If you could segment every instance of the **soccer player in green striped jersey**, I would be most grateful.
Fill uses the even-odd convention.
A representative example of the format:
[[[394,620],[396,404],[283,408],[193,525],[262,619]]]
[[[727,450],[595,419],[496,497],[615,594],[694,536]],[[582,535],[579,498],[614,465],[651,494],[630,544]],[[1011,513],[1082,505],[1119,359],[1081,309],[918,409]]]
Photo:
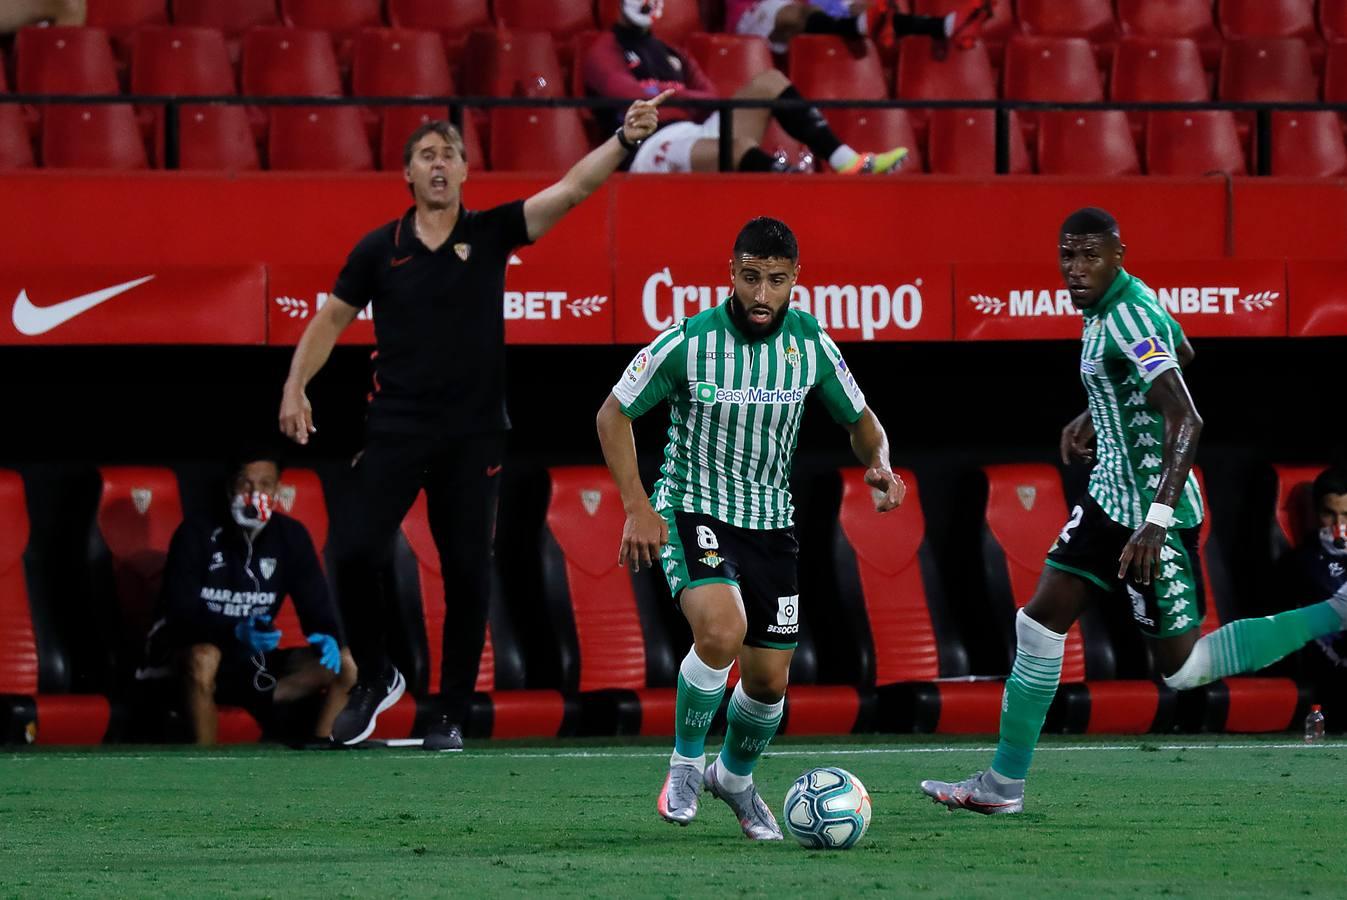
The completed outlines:
[[[1047,557],[1044,571],[1031,601],[1016,615],[1017,653],[1004,693],[998,749],[989,769],[961,782],[923,781],[923,792],[946,807],[990,814],[1022,812],[1026,777],[1037,740],[1060,679],[1066,633],[1090,601],[1115,598],[1129,603],[1133,620],[1147,638],[1165,683],[1175,691],[1195,688],[1224,677],[1265,667],[1314,639],[1341,631],[1347,623],[1347,589],[1317,604],[1268,617],[1235,621],[1201,638],[1204,601],[1197,541],[1204,510],[1192,468],[1202,423],[1181,373],[1194,354],[1182,330],[1149,287],[1122,267],[1125,250],[1116,220],[1104,210],[1085,208],[1068,216],[1059,234],[1059,266],[1074,303],[1084,313],[1080,371],[1089,408],[1064,429],[1061,440],[1062,461],[1094,462],[1086,498],[1073,512]]]
[[[781,722],[790,663],[800,632],[797,556],[789,478],[806,396],[816,393],[831,417],[847,429],[881,513],[899,506],[906,488],[891,470],[886,434],[835,344],[812,316],[789,307],[790,296],[799,274],[799,248],[787,225],[775,219],[757,218],[746,224],[735,241],[730,266],[734,292],[721,305],[674,325],[637,354],[602,406],[596,422],[605,457],[620,491],[627,514],[618,561],[633,568],[660,563],[675,600],[692,628],[694,645],[680,666],[675,714],[675,747],[656,808],[664,819],[685,826],[694,818],[703,788],[729,804],[750,840],[780,840],[781,830],[753,784],[752,771]],[[659,481],[648,498],[640,479],[631,421],[664,401],[669,403],[671,422]],[[718,758],[706,766],[704,739],[725,692],[730,667],[737,658],[741,675],[729,703],[727,733]]]

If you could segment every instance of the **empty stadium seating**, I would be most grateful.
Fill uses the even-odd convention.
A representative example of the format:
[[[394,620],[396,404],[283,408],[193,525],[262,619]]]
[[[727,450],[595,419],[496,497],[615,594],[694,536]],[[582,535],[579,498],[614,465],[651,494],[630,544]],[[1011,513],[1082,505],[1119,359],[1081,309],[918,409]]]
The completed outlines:
[[[165,26],[139,29],[134,35],[131,68],[131,92],[137,94],[190,95],[231,95],[236,93],[235,76],[222,34],[216,29]]]
[[[243,37],[241,80],[244,94],[254,96],[339,96],[343,93],[337,60],[330,36],[325,31],[272,27],[260,27],[249,30]]]
[[[119,92],[116,65],[106,33],[97,28],[54,27],[28,27],[20,30],[15,41],[15,85],[18,92],[60,94],[115,94]]]
[[[1114,14],[1112,0],[1075,0],[1069,3],[1058,0],[1018,0],[1017,11],[1021,32],[1032,35],[1086,38],[1095,47],[1097,56],[1102,65],[1108,65],[1111,61],[1119,30]]]
[[[988,585],[993,604],[1000,603],[1004,612],[993,614],[1003,629],[1010,660],[1014,646],[1013,610],[1025,605],[1031,598],[1043,569],[1043,560],[1069,515],[1056,468],[1042,464],[984,466],[989,485],[983,546]],[[1090,610],[1068,631],[1059,691],[1046,727],[1091,732],[1136,733],[1168,729],[1176,706],[1175,693],[1150,681],[1113,680],[1117,662],[1106,629],[1099,620],[1099,610]]]
[[[0,170],[21,169],[35,166],[35,161],[27,125],[18,106],[11,104],[0,104]]]
[[[864,482],[864,470],[851,468],[841,470],[843,492],[832,548],[843,608],[857,604],[862,625],[857,631],[869,639],[856,642],[865,684],[878,686],[878,726],[879,730],[951,733],[990,733],[998,728],[1002,687],[1000,681],[958,681],[970,674],[968,657],[942,596],[932,554],[925,541],[925,526],[917,480],[910,470],[896,471],[908,486],[905,501],[899,509],[882,515],[874,511],[873,490]]]
[[[442,44],[432,32],[400,29],[365,29],[355,43],[352,76],[352,95],[357,97],[448,96],[454,92],[454,83]]]
[[[1273,466],[1277,484],[1277,496],[1273,522],[1272,543],[1275,556],[1280,556],[1292,548],[1300,545],[1317,526],[1312,501],[1312,487],[1314,479],[1327,467],[1320,465],[1297,465],[1279,464]]]
[[[697,33],[689,36],[686,42],[686,50],[722,96],[729,96],[757,75],[772,68],[771,52],[764,38],[753,36]]]
[[[1318,6],[1319,10],[1318,19],[1321,33],[1325,40],[1331,43],[1347,39],[1347,0],[1319,0]]]
[[[456,51],[461,50],[469,34],[475,29],[488,27],[492,24],[488,0],[388,0],[387,7],[389,24],[397,27],[432,30],[440,34],[447,46]]]
[[[496,108],[490,114],[490,166],[493,171],[519,171],[563,173],[588,152],[590,145],[578,110],[563,108],[514,108]]]
[[[888,96],[885,75],[879,59],[869,42],[849,42],[831,35],[801,35],[791,42],[789,78],[802,95],[813,98],[882,99]]]
[[[53,105],[45,111],[42,132],[42,161],[46,168],[85,168],[131,170],[148,168],[149,163],[141,133],[132,106],[123,104],[106,104],[95,106]]]
[[[1274,102],[1278,101],[1313,102],[1318,97],[1318,83],[1313,71],[1309,50],[1303,41],[1295,38],[1249,38],[1227,41],[1222,51],[1218,88],[1219,99],[1249,102]]]
[[[223,105],[183,105],[179,110],[178,168],[185,170],[249,171],[260,169],[259,158],[247,112],[242,107]],[[161,129],[156,139],[157,156],[162,166],[164,137]],[[162,130],[162,117],[159,121]]]
[[[1302,112],[1273,112],[1272,117],[1272,144],[1271,175],[1311,177],[1335,177],[1347,172],[1347,149],[1339,116],[1333,111],[1306,111]]]
[[[1124,36],[1183,38],[1194,40],[1198,45],[1206,67],[1214,71],[1220,58],[1222,39],[1213,15],[1213,4],[1208,0],[1117,0],[1117,11],[1121,30]]]
[[[1128,102],[1203,102],[1211,99],[1211,92],[1197,44],[1189,39],[1137,37],[1127,37],[1120,42],[1115,56],[1110,84],[1111,100]]]
[[[896,80],[896,97],[907,100],[927,99],[932,100],[992,100],[997,98],[996,74],[984,44],[977,42],[968,50],[948,54],[943,60],[935,59],[930,50],[931,39],[923,37],[909,37],[904,40],[902,53],[899,58]],[[913,110],[924,120],[925,111]]]
[[[1022,37],[1015,37],[1007,46],[1004,79],[1004,95],[1007,99],[1073,102],[1098,102],[1104,99],[1103,83],[1089,42],[1083,38],[1041,37]]]
[[[931,173],[952,175],[983,176],[994,174],[996,162],[995,129],[995,110],[954,109],[935,110],[930,117],[927,159]],[[1009,117],[1010,137],[1009,172],[1013,174],[1028,174],[1031,170],[1031,162],[1017,114],[1011,113]]]
[[[501,96],[561,97],[565,95],[567,83],[554,40],[549,32],[477,30],[470,34],[464,48],[464,63],[461,87],[465,94],[477,96]]]
[[[1061,111],[1041,113],[1039,117],[1038,148],[1038,171],[1043,174],[1109,177],[1114,176],[1139,174],[1141,169],[1127,114],[1117,110],[1090,111]]]
[[[901,109],[848,109],[844,110],[830,110],[827,117],[831,127],[841,140],[861,152],[872,151],[882,152],[894,147],[909,147],[909,155],[901,168],[895,171],[893,175],[920,174],[924,166],[919,142],[908,111]]]
[[[44,692],[39,673],[39,646],[33,625],[24,557],[29,537],[28,513],[23,483],[16,471],[0,470],[0,743],[33,741],[44,744],[90,744],[102,742],[111,722],[111,705],[103,696]]]
[[[200,26],[220,29],[232,37],[236,37],[248,29],[257,26],[279,25],[280,21],[275,0],[171,0],[172,19],[175,24]]]
[[[295,106],[274,108],[271,112],[269,139],[269,163],[272,170],[313,171],[366,171],[374,169],[374,157],[359,109],[347,106],[314,107]]]
[[[1228,111],[1163,111],[1150,113],[1148,119],[1146,146],[1146,159],[1149,173],[1155,175],[1201,175],[1213,172],[1222,172],[1238,175],[1247,174],[1247,165],[1239,137],[1234,114]]]

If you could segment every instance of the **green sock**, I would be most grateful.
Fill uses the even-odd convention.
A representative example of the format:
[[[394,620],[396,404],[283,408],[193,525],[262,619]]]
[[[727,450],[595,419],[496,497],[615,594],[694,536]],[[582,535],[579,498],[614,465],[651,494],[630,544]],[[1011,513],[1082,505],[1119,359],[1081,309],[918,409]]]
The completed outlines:
[[[1017,650],[1010,677],[1007,681],[1003,695],[999,742],[991,767],[998,774],[1007,779],[1022,779],[1026,777],[1046,716],[1060,682],[1065,635],[1056,634],[1030,618],[1021,610],[1017,616]]]
[[[782,719],[784,699],[772,704],[764,703],[748,697],[741,684],[736,684],[728,710],[728,725],[725,740],[719,755],[721,766],[734,775],[746,777],[751,775],[759,759],[776,733]]]
[[[1229,623],[1199,640],[1188,660],[1180,670],[1165,680],[1173,687],[1182,689],[1199,686],[1234,674],[1255,671],[1274,663],[1312,640],[1343,630],[1343,620],[1332,600],[1266,617],[1242,619]]]
[[[677,686],[675,714],[675,753],[683,757],[697,759],[703,757],[705,752],[705,738],[723,696],[730,666],[716,670],[704,663],[692,648],[681,665]]]

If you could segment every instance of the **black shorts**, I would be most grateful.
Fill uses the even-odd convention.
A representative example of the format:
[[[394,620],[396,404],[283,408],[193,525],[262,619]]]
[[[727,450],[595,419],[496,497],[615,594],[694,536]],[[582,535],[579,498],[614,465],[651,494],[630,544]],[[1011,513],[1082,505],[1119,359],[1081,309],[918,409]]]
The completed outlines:
[[[798,545],[793,528],[766,530],[743,529],[703,514],[679,512],[664,512],[671,538],[662,553],[661,565],[676,602],[684,589],[710,583],[737,584],[743,600],[747,620],[746,645],[774,649],[794,649],[799,641]]]
[[[1153,637],[1173,637],[1200,626],[1206,609],[1199,553],[1199,528],[1169,529],[1161,555],[1161,574],[1148,585],[1136,584],[1129,574],[1125,580],[1118,579],[1119,559],[1134,530],[1110,519],[1094,499],[1088,496],[1075,509],[1047,556],[1046,565],[1078,576],[1111,594],[1126,598],[1131,605],[1132,618],[1142,632]]]
[[[270,704],[276,683],[279,679],[296,670],[315,657],[313,650],[303,647],[275,650],[265,654],[251,654],[247,648],[239,645],[231,648],[222,648],[222,659],[217,673],[215,698],[217,703],[243,707],[252,711]]]

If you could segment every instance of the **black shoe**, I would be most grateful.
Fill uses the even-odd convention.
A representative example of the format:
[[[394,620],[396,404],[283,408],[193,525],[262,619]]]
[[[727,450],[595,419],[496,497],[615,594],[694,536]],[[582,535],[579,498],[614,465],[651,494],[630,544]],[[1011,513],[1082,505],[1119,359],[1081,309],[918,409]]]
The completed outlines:
[[[332,741],[337,744],[353,745],[365,740],[375,729],[378,715],[398,702],[405,690],[405,679],[395,667],[388,681],[381,679],[372,682],[360,681],[352,688],[347,704],[335,720],[332,731]]]
[[[422,749],[430,751],[447,752],[463,751],[464,744],[460,725],[451,722],[448,716],[442,714],[437,716],[432,721],[423,740]]]

